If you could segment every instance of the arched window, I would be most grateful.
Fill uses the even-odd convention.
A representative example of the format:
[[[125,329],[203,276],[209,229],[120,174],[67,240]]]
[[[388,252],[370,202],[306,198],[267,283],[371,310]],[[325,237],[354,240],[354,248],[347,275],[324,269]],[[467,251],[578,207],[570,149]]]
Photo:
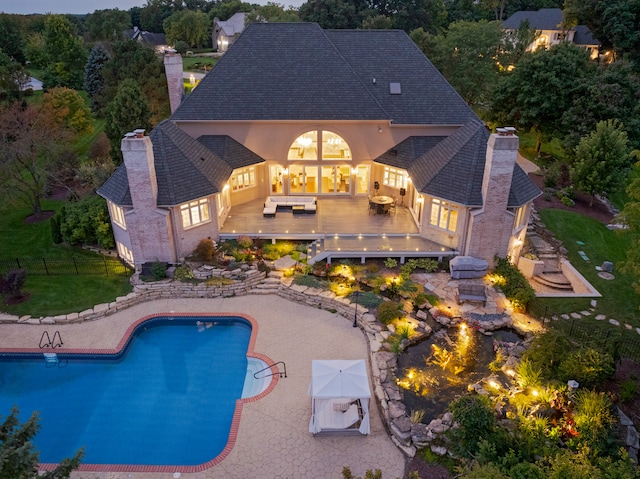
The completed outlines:
[[[352,157],[350,149],[346,141],[340,136],[330,131],[322,130],[312,130],[300,135],[292,144],[289,149],[288,156],[288,160],[307,160],[316,161],[321,159],[330,161],[341,160],[351,161]]]

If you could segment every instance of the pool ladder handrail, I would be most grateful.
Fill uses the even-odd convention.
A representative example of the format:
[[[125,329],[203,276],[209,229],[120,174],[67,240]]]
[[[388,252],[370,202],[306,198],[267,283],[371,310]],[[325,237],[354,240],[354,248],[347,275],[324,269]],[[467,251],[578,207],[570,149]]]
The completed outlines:
[[[53,350],[57,347],[61,347],[63,344],[59,330],[54,332],[53,339],[50,338],[48,331],[44,331],[41,338],[39,345],[40,349],[43,349],[50,346]],[[56,342],[56,338],[59,340]]]
[[[286,365],[283,361],[279,361],[260,370],[255,372],[253,376],[255,380],[256,379],[260,379],[264,378],[278,374],[280,378],[287,378]],[[278,372],[272,372],[263,376],[259,377],[257,375],[262,372],[270,369],[274,366],[277,366],[281,364],[284,367],[282,372],[278,366]]]

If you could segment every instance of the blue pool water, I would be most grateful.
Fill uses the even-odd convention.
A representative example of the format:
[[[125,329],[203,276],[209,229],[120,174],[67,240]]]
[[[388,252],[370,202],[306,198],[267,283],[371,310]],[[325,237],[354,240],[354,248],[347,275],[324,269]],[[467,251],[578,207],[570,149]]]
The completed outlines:
[[[0,415],[6,416],[16,404],[24,421],[35,410],[39,411],[41,428],[34,441],[40,452],[40,462],[55,463],[85,446],[84,464],[198,465],[214,459],[226,446],[237,399],[243,395],[259,393],[262,385],[245,386],[247,371],[247,350],[251,333],[251,323],[241,318],[193,317],[189,318],[153,318],[139,326],[122,354],[114,359],[98,359],[94,356],[77,359],[56,350],[61,362],[56,366],[47,368],[42,354],[36,359],[3,358],[0,362]]]

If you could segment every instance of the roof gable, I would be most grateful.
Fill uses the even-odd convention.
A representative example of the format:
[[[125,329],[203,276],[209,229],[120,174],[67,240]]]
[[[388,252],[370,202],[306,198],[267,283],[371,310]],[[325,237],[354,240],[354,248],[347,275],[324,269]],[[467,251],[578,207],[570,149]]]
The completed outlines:
[[[395,123],[461,125],[477,117],[403,31],[385,30],[323,30],[315,23],[254,23],[249,25],[228,51],[173,114],[172,120],[186,120],[384,120]],[[392,95],[389,90],[390,82],[401,83],[401,94]]]

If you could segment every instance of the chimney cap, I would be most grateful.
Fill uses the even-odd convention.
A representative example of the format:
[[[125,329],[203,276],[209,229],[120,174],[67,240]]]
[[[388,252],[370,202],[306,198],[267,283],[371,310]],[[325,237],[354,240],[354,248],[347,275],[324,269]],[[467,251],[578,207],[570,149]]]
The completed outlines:
[[[132,138],[136,136],[137,135],[133,132],[129,132],[124,135],[126,139],[127,138]]]
[[[513,136],[517,130],[513,127],[499,127],[497,128],[496,129],[496,133],[500,136]]]
[[[144,137],[145,129],[137,129],[133,131],[133,133],[137,138],[141,138]]]

